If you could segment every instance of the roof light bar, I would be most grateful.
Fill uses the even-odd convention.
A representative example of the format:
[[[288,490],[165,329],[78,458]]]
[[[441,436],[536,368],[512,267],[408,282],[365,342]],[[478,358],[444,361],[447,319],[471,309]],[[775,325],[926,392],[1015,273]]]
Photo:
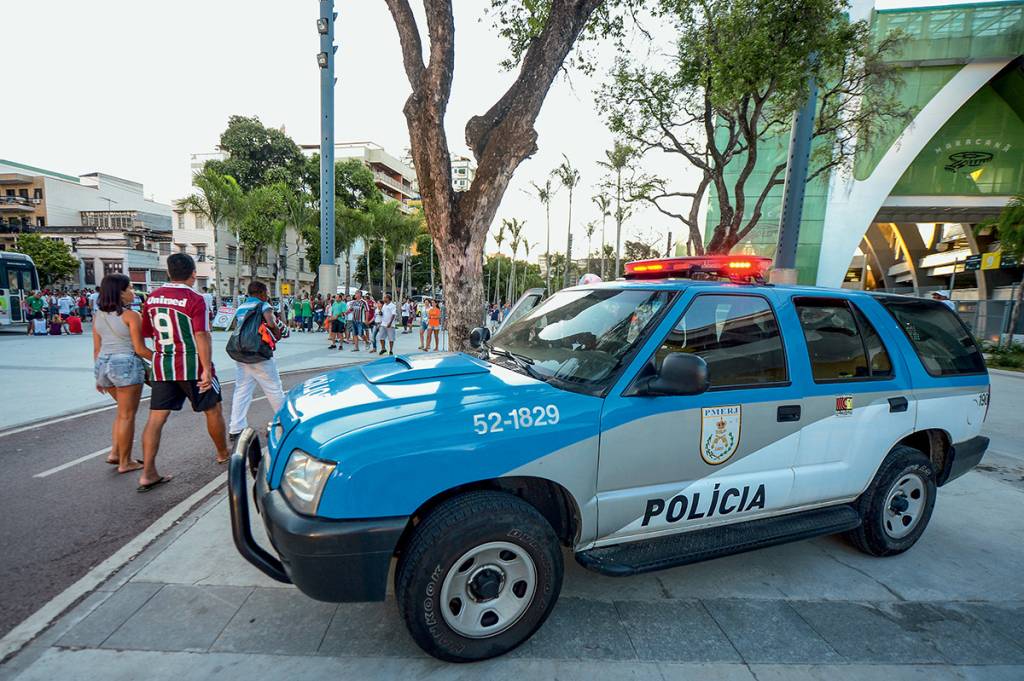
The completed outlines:
[[[725,278],[738,282],[751,282],[760,283],[764,281],[767,271],[772,266],[772,258],[744,255],[713,255],[707,256],[651,259],[625,263],[625,279],[641,279],[675,277],[687,277],[693,279],[708,279]]]

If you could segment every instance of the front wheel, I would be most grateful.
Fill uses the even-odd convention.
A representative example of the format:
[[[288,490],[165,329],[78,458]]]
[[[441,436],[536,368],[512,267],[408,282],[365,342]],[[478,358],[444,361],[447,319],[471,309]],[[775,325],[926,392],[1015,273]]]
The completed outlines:
[[[442,503],[416,527],[396,570],[396,597],[400,611],[414,640],[424,651],[440,659],[455,662],[477,661],[503,654],[523,643],[543,624],[558,598],[563,574],[562,554],[552,527],[535,508],[512,494],[483,491],[464,494]]]
[[[862,525],[848,534],[849,539],[861,551],[879,557],[899,554],[911,548],[923,533],[931,517],[936,497],[935,470],[929,458],[919,450],[902,445],[894,448],[884,460],[871,484],[858,500],[857,506],[862,518]]]

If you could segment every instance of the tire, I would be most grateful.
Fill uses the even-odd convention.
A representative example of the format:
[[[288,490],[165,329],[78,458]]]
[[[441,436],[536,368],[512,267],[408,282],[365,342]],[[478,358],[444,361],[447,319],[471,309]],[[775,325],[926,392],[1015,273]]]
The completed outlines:
[[[867,554],[878,557],[897,555],[910,549],[922,535],[931,517],[936,497],[935,470],[929,458],[922,451],[900,444],[894,448],[883,461],[870,486],[858,499],[855,505],[862,518],[862,525],[846,535],[855,547]]]
[[[395,589],[399,610],[413,639],[424,651],[437,658],[452,662],[470,662],[502,655],[524,642],[543,624],[558,599],[564,574],[560,544],[550,524],[535,508],[514,495],[499,492],[481,491],[467,493],[444,502],[426,516],[413,532],[396,568]]]

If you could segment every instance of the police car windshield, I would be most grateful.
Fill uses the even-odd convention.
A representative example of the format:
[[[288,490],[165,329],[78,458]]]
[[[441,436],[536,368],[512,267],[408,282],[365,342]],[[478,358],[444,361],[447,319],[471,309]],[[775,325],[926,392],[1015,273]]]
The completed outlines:
[[[652,321],[670,300],[670,291],[596,289],[564,291],[555,294],[524,316],[503,328],[491,342],[491,346],[500,351],[507,351],[532,362],[531,368],[542,376],[566,383],[587,386],[600,383],[614,374],[625,356],[645,334]]]

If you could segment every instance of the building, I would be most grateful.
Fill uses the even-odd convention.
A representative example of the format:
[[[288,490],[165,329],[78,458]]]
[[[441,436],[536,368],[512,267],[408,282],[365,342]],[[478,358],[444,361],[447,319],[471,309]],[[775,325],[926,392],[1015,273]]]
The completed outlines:
[[[1008,297],[1011,283],[1021,278],[1018,266],[1006,259],[985,254],[999,250],[992,233],[977,230],[978,224],[995,217],[1012,195],[1024,192],[1024,0],[936,5],[932,7],[875,9],[871,0],[853,2],[852,19],[868,19],[876,38],[898,29],[906,38],[892,59],[904,78],[899,97],[916,112],[909,125],[893,129],[861,145],[850,174],[834,173],[830,179],[808,183],[797,257],[800,282],[820,285],[894,289],[909,292],[952,287],[957,298]],[[736,250],[774,256],[782,192],[779,186],[769,198],[760,224]],[[759,158],[756,174],[785,159],[788,132]],[[708,224],[715,223],[715,199],[709,201]]]
[[[172,226],[170,206],[145,198],[141,183],[98,172],[73,176],[0,158],[0,249],[11,248],[16,242],[19,234],[29,232],[67,243],[80,263],[79,275],[71,283],[77,286],[97,286],[105,274],[120,272],[127,274],[137,288],[144,290],[167,280],[166,257],[170,252]]]
[[[475,177],[476,167],[471,159],[455,154],[451,154],[451,163],[452,185],[455,192],[467,191],[470,187]]]

